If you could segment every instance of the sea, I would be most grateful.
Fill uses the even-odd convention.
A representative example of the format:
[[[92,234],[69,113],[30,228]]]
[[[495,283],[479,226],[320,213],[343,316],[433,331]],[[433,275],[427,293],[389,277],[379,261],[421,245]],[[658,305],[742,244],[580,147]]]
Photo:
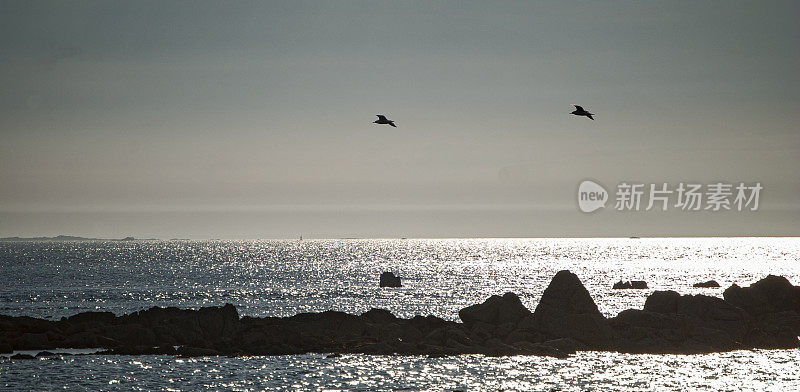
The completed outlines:
[[[353,239],[192,241],[188,240],[84,241],[25,241],[0,243],[0,314],[55,319],[86,311],[109,311],[122,314],[157,306],[192,308],[232,303],[242,315],[261,317],[333,310],[359,314],[373,308],[385,308],[401,318],[430,314],[449,320],[458,320],[458,310],[500,293],[515,292],[532,311],[556,271],[567,269],[577,274],[604,315],[611,317],[628,308],[642,308],[647,296],[655,290],[674,290],[683,294],[703,294],[720,297],[724,289],[734,283],[744,287],[770,274],[781,275],[800,285],[800,238],[549,238],[545,239]],[[34,360],[9,360],[10,353],[0,357],[0,391],[453,391],[800,391],[800,350],[743,350],[699,355],[638,355],[607,352],[580,352],[565,359],[529,356],[487,357],[472,354],[448,357],[344,355],[332,359],[323,354],[238,357],[205,357],[81,355],[48,357]],[[378,276],[388,270],[402,278],[402,288],[378,288]],[[620,280],[646,280],[648,290],[613,290],[611,285]],[[715,279],[723,288],[692,288],[692,284]]]

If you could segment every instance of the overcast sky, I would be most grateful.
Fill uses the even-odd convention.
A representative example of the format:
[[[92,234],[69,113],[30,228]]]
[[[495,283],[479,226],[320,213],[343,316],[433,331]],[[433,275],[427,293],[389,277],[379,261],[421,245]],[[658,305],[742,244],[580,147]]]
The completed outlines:
[[[445,1],[127,2],[56,2],[2,1],[0,9],[0,236],[75,235],[107,237],[220,238],[364,237],[716,235],[800,235],[800,72],[800,2],[528,2]],[[588,215],[577,210],[576,188],[583,179],[595,179],[612,192],[618,183],[741,182],[763,184],[758,212],[614,211],[612,199],[607,208]],[[596,121],[569,115],[574,102],[596,114]],[[398,128],[371,124],[380,113],[396,121]]]

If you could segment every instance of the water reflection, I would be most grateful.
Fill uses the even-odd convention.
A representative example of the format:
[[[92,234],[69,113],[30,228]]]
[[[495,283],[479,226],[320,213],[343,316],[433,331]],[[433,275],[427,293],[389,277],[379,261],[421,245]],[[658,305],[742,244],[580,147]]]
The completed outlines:
[[[142,390],[167,389],[185,391],[226,390],[249,391],[267,390],[286,391],[455,391],[607,390],[613,391],[664,390],[752,391],[779,390],[797,390],[800,386],[800,369],[795,364],[800,358],[800,350],[756,350],[698,355],[636,355],[600,352],[584,352],[567,359],[519,356],[498,358],[469,355],[446,358],[348,355],[337,358],[326,358],[322,355],[232,358],[218,357],[184,359],[164,356],[81,356],[22,361],[1,360],[4,390]]]
[[[0,288],[0,313],[56,318],[81,311],[101,309],[124,313],[154,306],[193,307],[234,303],[242,314],[257,316],[285,316],[303,312],[334,309],[358,314],[373,307],[385,308],[402,317],[431,314],[448,319],[456,319],[458,309],[481,301],[490,295],[514,290],[531,310],[556,270],[570,269],[582,279],[604,314],[611,316],[624,309],[642,306],[647,295],[654,290],[672,289],[684,293],[720,294],[722,290],[693,288],[694,283],[715,278],[724,288],[734,282],[744,286],[771,273],[784,275],[800,284],[800,272],[795,265],[800,256],[800,240],[787,238],[671,239],[488,239],[390,240],[224,241],[94,242],[80,243],[0,243],[0,265],[8,282]],[[393,271],[404,278],[403,289],[378,289],[376,280],[381,271]],[[618,280],[647,280],[650,290],[611,290],[611,285]]]

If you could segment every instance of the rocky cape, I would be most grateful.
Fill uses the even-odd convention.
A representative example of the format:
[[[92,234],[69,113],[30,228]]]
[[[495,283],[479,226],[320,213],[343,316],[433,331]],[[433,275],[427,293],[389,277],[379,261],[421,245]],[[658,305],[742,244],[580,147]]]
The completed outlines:
[[[771,349],[800,347],[800,287],[794,286],[785,278],[771,275],[747,287],[732,286],[725,290],[722,298],[700,295],[682,295],[673,291],[656,291],[648,297],[643,309],[628,309],[611,318],[604,317],[577,276],[569,271],[560,271],[555,275],[534,311],[527,310],[515,293],[489,297],[485,302],[462,309],[458,314],[462,322],[448,321],[432,316],[401,319],[384,309],[372,309],[360,315],[332,311],[304,313],[289,317],[240,317],[234,305],[187,310],[157,307],[121,316],[108,312],[86,312],[56,321],[25,317],[0,316],[0,352],[9,353],[15,350],[47,350],[59,348],[104,348],[100,353],[130,355],[160,354],[190,356],[226,355],[231,356],[299,354],[304,353],[347,353],[443,356],[465,354],[481,354],[490,356],[535,355],[566,357],[578,351],[599,350],[632,353],[700,353],[759,348]]]

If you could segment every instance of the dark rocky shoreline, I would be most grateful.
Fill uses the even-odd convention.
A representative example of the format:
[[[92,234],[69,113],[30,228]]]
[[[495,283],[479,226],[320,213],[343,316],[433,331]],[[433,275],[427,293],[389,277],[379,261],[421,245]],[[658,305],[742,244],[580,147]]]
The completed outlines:
[[[604,317],[576,275],[567,270],[556,274],[533,312],[525,308],[515,293],[491,297],[482,303],[465,308],[459,312],[460,322],[447,321],[433,316],[400,319],[384,309],[372,309],[359,316],[333,311],[300,314],[290,317],[241,318],[233,305],[187,310],[157,307],[121,316],[108,312],[86,312],[56,321],[25,317],[0,316],[0,353],[10,353],[16,350],[50,350],[58,348],[104,348],[103,354],[140,355],[154,354],[192,356],[226,355],[231,356],[299,354],[304,353],[348,353],[443,356],[465,354],[481,354],[490,356],[535,355],[566,357],[578,351],[595,350],[635,353],[666,353],[687,354],[749,349],[800,348],[800,287],[794,286],[785,278],[771,275],[747,287],[731,286],[723,292],[724,299],[702,295],[681,295],[673,291],[656,291],[648,297],[643,309],[628,309],[611,318]]]

